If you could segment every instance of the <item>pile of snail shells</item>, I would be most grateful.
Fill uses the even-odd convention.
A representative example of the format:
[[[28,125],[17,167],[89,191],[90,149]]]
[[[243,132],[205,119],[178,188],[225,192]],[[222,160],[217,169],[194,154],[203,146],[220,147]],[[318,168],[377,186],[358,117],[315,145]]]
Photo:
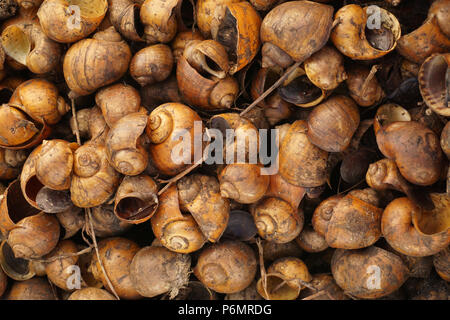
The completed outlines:
[[[405,2],[382,0],[344,5],[341,1],[177,0],[102,0],[80,1],[56,0],[14,1],[7,13],[0,12],[0,298],[10,300],[89,300],[188,299],[263,300],[438,299],[449,295],[450,267],[450,104],[450,0],[422,2],[416,7]],[[210,153],[213,142],[222,146],[222,152]],[[235,139],[226,139],[231,129]]]

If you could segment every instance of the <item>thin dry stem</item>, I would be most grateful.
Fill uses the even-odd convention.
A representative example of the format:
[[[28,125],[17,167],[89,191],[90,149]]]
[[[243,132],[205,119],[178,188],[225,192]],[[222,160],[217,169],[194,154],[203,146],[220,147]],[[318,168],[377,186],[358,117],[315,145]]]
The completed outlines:
[[[74,119],[74,123],[75,131],[77,142],[80,146],[81,145],[81,141],[79,129],[77,116],[76,114],[76,110],[75,103],[74,99],[71,99],[71,103],[72,115]]]
[[[243,111],[240,113],[240,117],[246,114],[250,111],[269,95],[283,83],[287,77],[299,67],[303,61],[298,61],[300,62],[297,62],[288,69],[287,70],[277,81],[260,96],[251,104]]]
[[[362,86],[362,90],[361,95],[364,96],[367,90],[369,82],[371,81],[377,72],[379,68],[379,66],[377,65],[373,65],[371,69]]]
[[[82,254],[88,253],[93,249],[93,245],[89,247],[84,249],[80,251],[75,253],[67,254],[62,255],[53,257],[48,259],[26,259],[28,260],[36,262],[46,263],[50,263],[58,260],[72,257],[77,256],[84,255]]]
[[[270,297],[267,290],[267,274],[264,265],[263,253],[263,249],[260,238],[257,238],[256,240],[257,248],[258,246],[259,260],[260,267],[261,279],[262,283],[264,292],[268,300],[270,300]]]
[[[93,241],[93,243],[100,266],[105,277],[107,283],[117,300],[121,300],[120,299],[113,286],[109,278],[103,265],[103,263],[101,257],[100,257],[97,243],[96,238],[95,231],[93,226],[91,212],[90,208],[86,208],[85,211],[88,217],[91,233],[90,235]]]

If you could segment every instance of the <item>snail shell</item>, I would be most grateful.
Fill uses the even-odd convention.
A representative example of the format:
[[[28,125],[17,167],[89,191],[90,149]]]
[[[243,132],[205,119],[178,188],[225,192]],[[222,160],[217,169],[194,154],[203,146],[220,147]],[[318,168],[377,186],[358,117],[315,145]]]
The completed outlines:
[[[27,201],[23,195],[21,191],[21,186],[19,180],[14,180],[8,187],[3,194],[4,198],[0,203],[0,231],[3,235],[7,236],[8,232],[16,228],[16,224],[25,218],[30,216],[36,215],[41,211],[36,208],[30,205]]]
[[[198,27],[205,38],[211,38],[211,28],[213,24],[218,24],[217,19],[220,18],[224,18],[214,14],[216,11],[221,13],[225,10],[225,5],[240,2],[240,0],[198,0],[196,7],[196,15]]]
[[[151,298],[164,293],[169,293],[170,298],[175,298],[178,294],[180,289],[189,283],[189,272],[191,263],[191,259],[189,255],[173,252],[163,247],[155,246],[148,246],[138,251],[134,257],[130,266],[130,278],[134,287],[142,296]]]
[[[111,283],[118,296],[123,299],[132,300],[140,299],[142,297],[135,288],[131,278],[131,264],[134,257],[140,249],[139,245],[128,239],[115,237],[117,238],[110,238],[100,241],[98,245],[99,249],[99,256]],[[90,269],[95,278],[101,281],[106,289],[111,291],[108,283],[100,265],[97,255],[93,255]]]
[[[363,8],[355,4],[349,4],[341,8],[336,12],[335,17],[339,22],[331,32],[330,38],[333,43],[340,52],[354,60],[371,60],[379,58],[394,50],[401,35],[401,26],[397,19],[393,14],[382,8],[377,8],[380,10],[381,28],[372,30],[368,28],[369,7]]]
[[[340,152],[346,149],[349,145],[354,134],[358,128],[360,121],[360,117],[358,108],[352,99],[348,97],[339,95],[331,98],[317,106],[308,116],[308,127],[307,136],[309,141],[321,149],[330,152]]]
[[[122,181],[116,193],[115,199],[114,212],[117,217],[122,220],[127,222],[136,224],[144,222],[151,218],[156,211],[159,203],[157,195],[157,185],[151,177],[142,174],[134,177],[126,176]]]
[[[50,135],[51,129],[43,120],[44,119],[25,113],[27,111],[20,109],[24,107],[17,105],[12,105],[4,104],[0,106],[0,122],[3,124],[0,128],[0,147],[16,150],[27,149],[37,145]]]
[[[44,33],[37,19],[27,19],[24,21],[19,21],[11,24],[4,29],[1,36],[2,40],[2,45],[5,53],[21,66],[26,66],[32,72],[38,74],[45,74],[59,67],[61,55],[62,51],[60,45],[48,38]]]
[[[73,164],[73,152],[77,149],[78,144],[57,139],[55,140],[43,140],[42,147],[37,155],[35,166],[35,173],[37,178],[41,183],[50,188],[56,190],[65,190],[70,188],[71,179]]]
[[[111,27],[104,31],[97,32],[92,39],[84,39],[76,43],[70,47],[65,56],[63,66],[65,79],[68,86],[75,95],[82,96],[90,94],[99,88],[105,86],[114,82],[121,78],[127,71],[132,57],[130,49],[126,42],[121,39],[120,35]],[[78,61],[84,61],[81,65]]]
[[[268,175],[263,175],[261,171],[263,167],[261,165],[245,163],[228,164],[221,172],[219,176],[220,190],[222,197],[229,198],[241,203],[246,204],[254,203],[262,198],[265,194],[268,188],[270,179]]]
[[[295,61],[304,61],[324,46],[329,38],[332,22],[333,9],[331,6],[308,1],[291,1],[277,6],[266,15],[262,22],[260,33],[262,43],[270,43],[283,51]],[[266,64],[266,67],[273,63],[265,63],[264,60],[271,59],[263,53],[263,65]]]
[[[149,116],[146,131],[151,143],[149,149],[151,157],[156,168],[163,174],[173,176],[181,172],[191,163],[197,161],[194,157],[194,152],[196,148],[196,140],[202,140],[203,136],[203,128],[200,116],[193,110],[187,106],[179,103],[166,103],[153,110]],[[181,155],[177,154],[173,154],[173,149],[180,143],[180,135],[184,136],[187,132],[189,134],[191,149],[190,153]],[[196,125],[200,124],[200,130],[196,130]],[[184,148],[187,142],[183,140]]]
[[[410,121],[408,122],[394,122],[387,126],[384,130],[380,130],[376,135],[378,146],[381,152],[388,158],[393,159],[396,163],[402,176],[411,183],[423,186],[431,185],[438,181],[441,175],[444,157],[440,145],[439,139],[433,131],[417,121]]]
[[[334,195],[321,202],[314,211],[312,219],[312,225],[315,231],[320,235],[325,237],[332,215],[333,216],[335,208],[338,203],[345,195]]]
[[[448,95],[450,84],[449,85],[450,65],[450,53],[446,54],[435,54],[426,59],[420,68],[418,77],[419,79],[419,86],[421,94],[426,104],[435,112],[440,115],[448,117],[450,116],[450,108],[448,100]]]
[[[383,105],[378,108],[373,124],[375,133],[376,134],[381,130],[379,129],[386,128],[390,124],[394,122],[405,121],[411,121],[412,117],[408,111],[399,105],[393,103],[389,103]]]
[[[147,125],[147,114],[140,112],[136,113],[128,114],[116,122],[109,132],[106,138],[106,154],[109,162],[117,171],[125,175],[135,176],[143,172],[146,168],[148,164],[148,154],[142,145],[140,138],[142,136]]]
[[[433,264],[437,273],[438,273],[441,278],[448,282],[450,281],[450,247],[447,247],[447,248],[441,251],[433,256]]]
[[[15,257],[28,259],[33,258],[39,258],[47,254],[57,246],[60,235],[60,226],[58,221],[54,216],[42,213],[36,215],[24,218],[17,223],[15,228],[9,232],[7,241],[14,253]]]
[[[46,274],[48,278],[53,284],[62,289],[66,291],[71,291],[74,289],[68,287],[69,283],[69,278],[73,275],[73,271],[72,266],[76,266],[80,257],[74,255],[47,263],[45,268]],[[64,240],[59,242],[52,252],[47,255],[44,259],[50,259],[61,256],[66,255],[76,254],[78,250],[77,246],[73,241],[69,240]]]
[[[370,73],[369,68],[359,65],[354,64],[349,68],[348,73],[348,77],[346,81],[347,86],[349,90],[349,95],[359,106],[366,107],[372,106],[378,103],[385,97],[385,93],[379,83],[376,77],[374,75],[370,80],[366,81]]]
[[[172,51],[174,60],[176,62],[183,56],[185,48],[186,48],[187,44],[194,40],[198,40],[203,41],[204,39],[198,30],[194,30],[193,32],[192,30],[190,31],[179,32],[174,39],[171,44]],[[197,9],[198,11],[198,6],[200,2],[201,1],[198,1],[197,5]]]
[[[238,292],[248,287],[255,278],[257,263],[255,255],[252,249],[247,245],[238,241],[226,241],[221,243],[215,244],[205,249],[201,252],[194,270],[194,274],[204,285],[213,290],[220,293],[233,293]]]
[[[64,230],[64,235],[63,239],[68,239],[75,235],[79,230],[81,230],[85,223],[85,219],[84,212],[81,208],[76,207],[72,205],[70,208],[62,212],[55,214],[61,226]]]
[[[171,73],[174,62],[172,51],[169,46],[162,44],[157,44],[145,48],[137,52],[132,59],[130,65],[130,74],[142,87],[165,80]]]
[[[13,283],[9,292],[5,297],[5,300],[56,300],[53,290],[48,280],[42,277],[37,277],[24,281],[18,281]]]
[[[310,282],[312,279],[307,267],[303,261],[294,257],[286,257],[277,260],[271,264],[267,271],[266,285],[265,288],[262,278],[257,283],[257,291],[265,300],[295,300],[298,296],[302,288],[302,282]]]
[[[270,176],[270,182],[269,187],[264,197],[272,197],[279,198],[287,202],[294,209],[298,208],[300,203],[305,195],[306,189],[302,187],[300,187],[287,183],[280,174],[275,174]]]
[[[206,241],[206,239],[194,219],[191,215],[183,215],[180,209],[180,205],[178,191],[176,186],[172,186],[159,196],[159,202],[160,204],[156,212],[151,219],[152,229],[156,237],[160,240],[162,245],[172,251],[180,253],[190,253],[198,250],[203,246]]]
[[[96,95],[95,99],[97,106],[101,108],[104,119],[110,128],[111,128],[123,117],[129,114],[134,113],[139,111],[141,103],[141,99],[138,91],[133,87],[122,83],[118,83],[99,90]],[[93,135],[94,138],[97,135]]]
[[[331,268],[335,281],[344,291],[356,297],[364,299],[374,299],[386,296],[400,288],[407,279],[409,271],[400,258],[395,254],[377,247],[372,246],[367,248],[358,250],[347,250],[339,249],[335,251],[331,263]],[[374,281],[376,276],[376,284]]]
[[[32,278],[36,275],[32,265],[31,261],[24,259],[15,257],[14,253],[9,245],[6,240],[1,243],[0,248],[0,267],[1,265],[0,274],[1,279],[9,277],[10,278],[17,281],[24,281]],[[3,280],[1,283],[3,284]]]
[[[0,180],[9,180],[17,178],[21,172],[21,168],[27,157],[23,151],[10,150],[6,149],[0,148]]]
[[[328,245],[325,238],[317,233],[312,228],[308,226],[303,229],[299,236],[295,239],[300,248],[302,248],[304,251],[312,253],[321,252],[327,249]]]
[[[410,256],[421,257],[435,254],[444,249],[450,244],[450,197],[446,194],[438,194],[432,193],[430,195],[435,207],[433,210],[425,210],[420,208],[407,198],[398,198],[391,202],[384,210],[381,223],[382,234],[389,244],[397,251]]]
[[[145,0],[142,5],[140,12],[140,17],[141,21],[144,26],[144,38],[146,42],[150,44],[157,43],[168,43],[174,38],[177,32],[177,18],[175,14],[176,8],[180,1],[181,0]]]
[[[107,159],[106,150],[105,146],[92,143],[87,143],[75,151],[74,156],[74,166],[70,190],[72,202],[77,206],[83,208],[87,208],[99,206],[109,199],[114,193],[119,183],[119,175],[109,163]]]
[[[99,206],[92,208],[92,221],[96,236],[104,238],[118,236],[124,233],[130,229],[134,225],[118,219],[114,212],[114,205],[108,205],[104,204]]]
[[[89,301],[98,300],[104,301],[105,300],[116,300],[116,298],[111,294],[107,291],[103,289],[92,287],[87,287],[89,288],[85,288],[78,290],[74,291],[69,297],[67,300],[85,300]]]
[[[279,160],[279,171],[281,175],[288,183],[303,187],[316,187],[325,184],[327,179],[327,165],[328,153],[318,148],[309,141],[307,134],[307,122],[303,120],[298,120],[292,124],[283,139],[280,139]]]
[[[442,149],[447,156],[448,159],[450,159],[450,125],[448,122],[442,131],[441,137],[441,141],[440,139]]]
[[[41,79],[31,79],[19,85],[15,90],[11,98],[9,103],[23,106],[26,113],[43,119],[47,124],[52,125],[58,123],[65,114],[70,110],[69,106],[59,94],[56,86],[47,80]]]
[[[46,0],[39,8],[37,15],[43,30],[48,37],[55,41],[65,43],[71,43],[83,39],[96,30],[102,21],[106,14],[108,9],[108,0],[102,0],[78,1],[58,0]],[[71,7],[76,4],[77,12]],[[76,17],[76,23],[71,21]],[[79,16],[74,15],[79,14]]]
[[[126,39],[139,42],[143,41],[143,32],[141,23],[139,20],[139,16],[141,7],[141,3],[131,0],[108,0],[109,8],[109,20],[116,30],[120,32]]]
[[[300,233],[303,228],[304,222],[304,216],[302,210],[298,210],[279,198],[274,198],[270,197],[262,200],[252,208],[252,212],[259,235],[264,239],[278,243],[286,243],[295,239]]]
[[[178,181],[177,185],[179,197],[180,205],[191,213],[205,237],[211,242],[218,242],[227,226],[230,212],[230,206],[229,201],[221,196],[219,183],[216,178],[204,175],[196,174],[185,177]]]

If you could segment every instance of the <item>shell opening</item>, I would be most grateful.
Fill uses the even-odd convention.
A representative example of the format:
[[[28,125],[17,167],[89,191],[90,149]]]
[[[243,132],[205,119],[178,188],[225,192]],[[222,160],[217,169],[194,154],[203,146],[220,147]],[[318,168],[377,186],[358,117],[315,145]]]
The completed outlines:
[[[93,18],[98,17],[104,15],[107,9],[107,5],[106,0],[67,0],[69,6],[78,6],[80,10],[82,16],[90,18]],[[70,15],[75,14],[75,12],[69,12]]]
[[[181,1],[181,6],[179,7],[179,11],[178,13],[179,17],[186,28],[191,29],[195,22],[194,13],[195,15],[195,8],[194,4],[192,0],[187,0],[189,1]]]
[[[396,44],[396,41],[400,38],[401,32],[399,23],[394,15],[387,11],[381,8],[378,8],[377,11],[379,10],[380,25],[378,26],[371,23],[366,24],[365,32],[366,38],[371,46],[377,50],[384,51],[388,51],[394,48]],[[378,16],[378,12],[371,12],[371,7],[366,7],[365,10],[368,16],[370,16],[374,14]]]
[[[266,286],[268,297],[267,296],[260,279],[257,284],[258,291],[261,295],[267,299],[274,300],[293,300],[297,298],[300,292],[300,288],[294,288],[288,285],[287,282],[280,277],[275,275],[267,275],[267,279]]]
[[[139,37],[139,38],[143,38],[145,34],[145,27],[140,18],[140,7],[136,5],[134,7],[133,5],[133,10],[134,26],[136,33]]]
[[[310,81],[306,75],[301,76],[297,77],[284,86],[281,87],[277,90],[282,99],[286,101],[297,105],[310,103],[320,98],[322,94],[322,90],[316,86]]]
[[[422,67],[422,71],[419,79],[424,98],[425,101],[430,108],[437,108],[449,108],[450,94],[450,68],[447,61],[443,55],[436,55],[424,63]]]
[[[136,220],[140,220],[145,218],[154,213],[158,205],[158,201],[156,196],[149,201],[145,201],[137,197],[127,197],[120,200],[117,205],[116,210],[117,215],[122,219],[131,221]]]
[[[6,241],[4,241],[1,246],[0,260],[1,266],[5,273],[14,280],[21,281],[29,279],[33,277],[34,273],[30,272],[30,265],[29,261],[21,258],[16,258],[12,249]]]
[[[425,234],[430,235],[446,231],[450,229],[450,197],[445,194],[431,194],[432,201],[435,206],[434,210],[420,210],[414,211],[413,216],[413,222],[417,229],[421,232]]]
[[[253,218],[251,214],[245,211],[237,210],[230,212],[229,220],[226,228],[221,238],[227,238],[233,240],[243,241],[247,241],[253,238],[257,234],[257,229]]]
[[[9,217],[13,223],[17,223],[23,219],[37,214],[39,213],[39,210],[29,205],[25,198],[24,198],[21,190],[19,181],[17,180],[8,188],[7,199],[7,206],[9,210]],[[34,200],[38,192],[43,186],[37,179],[35,175],[31,180],[33,183],[30,190],[32,192],[27,192],[27,195],[30,194],[31,195],[30,199]],[[27,184],[27,191],[28,191],[29,184]]]
[[[237,61],[237,56],[236,52],[237,48],[238,33],[237,26],[237,21],[231,13],[227,7],[224,18],[218,29],[217,36],[217,41],[222,44],[225,48],[227,52],[229,60],[235,62]]]
[[[13,90],[5,87],[0,89],[0,104],[4,104],[11,100],[10,99],[13,93]]]
[[[411,117],[408,111],[402,107],[398,105],[392,104],[388,104],[380,107],[377,112],[376,116],[376,120],[380,125],[381,127],[385,127],[394,122],[407,121],[412,121]]]
[[[2,36],[2,45],[7,55],[16,61],[23,65],[27,65],[27,55],[31,52],[32,48],[31,40],[29,38],[22,30],[22,29],[14,25],[8,27],[3,31]]]

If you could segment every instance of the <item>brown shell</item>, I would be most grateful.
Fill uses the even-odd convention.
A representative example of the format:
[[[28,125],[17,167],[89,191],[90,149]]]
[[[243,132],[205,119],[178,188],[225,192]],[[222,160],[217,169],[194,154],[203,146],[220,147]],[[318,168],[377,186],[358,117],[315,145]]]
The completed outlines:
[[[401,26],[397,19],[393,14],[382,8],[377,7],[380,11],[381,25],[381,32],[376,29],[373,31],[369,29],[368,24],[369,7],[363,8],[355,4],[349,4],[339,9],[335,15],[335,20],[340,21],[332,31],[330,38],[333,43],[341,53],[355,60],[371,60],[379,58],[394,50],[401,35]],[[377,44],[380,33],[383,36],[388,36]],[[369,30],[375,34],[374,40],[369,32]]]
[[[141,296],[135,289],[130,276],[130,266],[135,255],[140,249],[138,245],[132,241],[124,238],[110,238],[102,240],[98,243],[99,251],[99,255],[107,275],[118,296],[123,299],[132,300],[140,299]],[[97,255],[93,255],[93,257],[90,268],[95,278],[101,281],[107,290],[111,291],[105,276],[101,268]]]
[[[272,263],[267,270],[267,276],[265,286],[263,279],[260,279],[257,284],[257,291],[265,300],[295,300],[300,293],[304,282],[310,282],[312,279],[307,267],[303,261],[294,257],[285,257],[280,259],[279,259]]]
[[[86,301],[100,300],[104,301],[105,300],[116,300],[116,298],[111,294],[107,291],[103,289],[92,287],[87,287],[89,288],[85,288],[78,290],[77,290],[71,294],[67,300],[88,300]]]
[[[394,122],[405,121],[411,121],[412,117],[410,113],[405,109],[399,105],[392,103],[387,103],[380,106],[377,110],[373,124],[374,130],[376,135],[380,130],[380,129],[384,129],[390,124]]]
[[[236,241],[226,241],[221,243],[215,244],[203,250],[200,254],[196,265],[194,269],[194,274],[204,285],[213,290],[220,293],[233,293],[238,292],[248,287],[255,278],[257,267],[257,261],[252,248],[242,242]]]
[[[106,154],[109,162],[117,171],[125,175],[135,176],[143,172],[146,168],[148,164],[148,154],[142,145],[140,138],[144,133],[147,123],[148,118],[145,112],[137,112],[126,115],[116,122],[109,132],[106,138]]]
[[[38,179],[36,175],[36,169],[35,171],[37,157],[43,147],[40,145],[32,151],[25,162],[23,166],[22,171],[20,177],[20,186],[23,196],[28,203],[35,208],[39,209],[36,203],[36,197],[39,192],[44,186]]]
[[[328,225],[325,237],[326,241],[330,247],[344,249],[356,249],[368,247],[375,243],[381,237],[381,220],[382,210],[358,197],[349,194],[340,200],[334,208],[333,213]]]
[[[307,226],[302,231],[299,236],[295,239],[300,248],[307,252],[314,253],[323,251],[327,249],[328,245],[324,237],[320,235],[311,227]]]
[[[246,204],[254,203],[262,198],[265,194],[268,188],[270,180],[269,176],[264,174],[262,165],[247,163],[236,163],[234,164],[230,164],[225,167],[218,176],[220,184],[220,189],[222,197],[229,198],[241,203]]]
[[[58,123],[65,114],[70,110],[69,106],[59,94],[56,86],[52,83],[44,79],[31,79],[19,85],[15,90],[9,102],[11,104],[15,104],[23,106],[23,109],[26,113],[36,117],[42,118],[47,124],[52,125]]]
[[[58,220],[53,215],[49,215],[44,213],[40,213],[23,219],[16,224],[14,229],[9,232],[7,241],[14,253],[15,257],[27,259],[34,258],[39,258],[47,254],[56,247],[60,236],[60,226]]]
[[[302,210],[294,208],[287,202],[278,198],[269,197],[259,202],[251,210],[259,234],[263,239],[279,243],[286,243],[292,241],[299,235],[303,228],[304,222],[304,216]]]
[[[181,207],[189,211],[197,223],[201,231],[210,242],[216,242],[220,239],[228,224],[230,209],[229,201],[221,196],[219,183],[217,178],[198,174],[193,174],[182,179],[177,182],[178,193]]]
[[[436,17],[432,16],[425,21],[420,27],[408,34],[401,37],[398,42],[397,51],[403,56],[409,60],[419,64],[422,64],[428,57],[434,53],[444,53],[450,51],[450,39],[440,30]]]
[[[189,64],[184,56],[178,60],[176,75],[179,89],[185,101],[188,103],[206,110],[218,110],[230,108],[237,96],[239,90],[239,86],[236,80],[230,76],[223,79],[213,78],[211,79],[203,77],[198,71]]]
[[[450,53],[445,54],[434,54],[425,60],[420,68],[418,78],[420,91],[423,98],[428,107],[438,114],[443,116],[450,117],[450,107],[448,101],[448,92],[450,84],[448,82],[448,77],[450,65]]]
[[[55,41],[65,43],[72,43],[87,37],[90,34],[95,31],[102,21],[105,16],[108,9],[108,0],[84,0],[78,1],[56,0],[46,0],[40,7],[37,15],[43,30],[47,36]],[[79,11],[78,13],[71,3],[73,2]]]
[[[180,209],[178,190],[176,186],[172,186],[159,196],[159,200],[160,204],[156,212],[151,219],[152,230],[155,236],[160,240],[162,245],[172,251],[180,253],[190,253],[198,250],[203,246],[206,241],[206,239],[193,217],[187,214],[183,214]]]
[[[5,295],[5,300],[56,300],[54,293],[50,284],[45,278],[41,277],[37,277],[24,281],[17,281],[13,283],[10,290],[6,296]]]
[[[132,59],[130,65],[130,74],[142,87],[151,84],[165,80],[171,73],[174,63],[172,51],[168,45],[160,44],[149,46],[137,52]]]
[[[212,40],[194,40],[187,43],[183,54],[189,64],[201,73],[208,73],[212,76],[222,79],[225,78],[229,70],[229,63],[227,53],[224,46],[222,46],[219,42]]]
[[[327,180],[327,165],[328,153],[318,148],[309,141],[307,134],[307,122],[303,120],[296,120],[290,127],[284,138],[280,140],[279,159],[279,171],[281,175],[288,183],[299,186],[306,187],[316,187],[325,184]]]
[[[179,289],[187,285],[189,281],[189,273],[191,262],[190,255],[173,252],[163,247],[155,246],[148,246],[137,252],[130,266],[130,277],[133,285],[142,296],[151,298],[164,293],[168,293],[171,299],[178,295]]]
[[[346,250],[340,249],[336,250],[333,256],[331,264],[331,269],[336,283],[347,293],[359,298],[368,299],[374,299],[386,296],[400,288],[407,279],[409,271],[400,258],[396,255],[390,252],[377,247],[372,246],[367,248],[358,250]]]
[[[268,42],[278,47],[289,55],[294,61],[304,61],[323,47],[329,38],[332,24],[333,7],[309,1],[291,1],[277,6],[268,13],[263,20],[260,32],[260,36],[263,43]]]
[[[3,124],[0,128],[0,147],[15,150],[27,149],[37,145],[50,135],[51,129],[42,119],[26,113],[22,106],[5,104],[0,107],[0,122]]]
[[[196,148],[202,150],[201,146],[196,146],[195,140],[199,139],[201,142],[203,135],[203,129],[200,116],[193,110],[184,104],[178,103],[166,103],[153,110],[149,116],[146,131],[147,135],[150,139],[151,144],[149,148],[150,155],[156,168],[163,174],[173,176],[181,172],[191,164],[198,160],[202,155],[199,155],[198,159],[194,159],[194,153]],[[173,154],[176,158],[177,164],[174,160],[172,152],[177,145],[181,144],[180,139],[182,135],[186,134],[186,129],[190,136],[191,153],[187,154],[188,158],[184,158],[179,154]],[[183,146],[188,142],[184,141]]]
[[[441,251],[433,256],[433,264],[436,271],[442,279],[443,279],[448,282],[450,282],[450,247],[447,247],[447,248]]]
[[[292,208],[296,209],[299,205],[303,198],[306,192],[305,188],[297,186],[290,184],[284,180],[282,176],[278,173],[270,176],[270,182],[269,187],[266,192],[265,197],[272,197],[279,198],[285,201],[290,204]]]
[[[193,31],[192,30],[188,31],[179,32],[171,43],[171,45],[174,61],[177,62],[183,55],[185,48],[190,41],[197,40],[201,40],[199,41],[205,40],[197,29]],[[199,5],[200,1],[198,1],[197,6],[197,11],[198,13]]]
[[[46,186],[54,190],[66,190],[70,188],[71,179],[73,164],[73,153],[79,145],[62,140],[56,139],[54,140],[43,140],[42,147],[37,155],[35,166],[35,173],[38,180]]]
[[[72,284],[69,280],[70,277],[73,276],[74,271],[72,266],[76,266],[79,258],[78,256],[72,256],[60,259],[47,263],[45,268],[46,274],[48,278],[53,284],[62,289],[66,291],[72,291],[76,288],[70,288],[69,285]],[[66,255],[76,254],[78,252],[78,248],[74,242],[70,240],[64,240],[57,244],[55,249],[44,258],[46,259],[50,259],[61,256]]]
[[[22,151],[11,150],[0,148],[0,180],[11,180],[16,178],[20,175],[22,166],[26,159],[25,153]]]
[[[144,38],[146,42],[150,44],[157,43],[168,43],[173,39],[177,31],[177,20],[175,12],[178,4],[181,0],[145,0],[142,5],[140,12],[140,17],[141,21],[144,26]]]
[[[118,236],[124,233],[130,229],[134,225],[118,219],[114,213],[114,205],[103,205],[92,208],[92,220],[94,229],[97,237],[105,238]]]
[[[75,95],[82,96],[92,93],[99,88],[105,86],[114,82],[121,78],[127,71],[132,57],[130,49],[126,42],[121,39],[120,35],[111,27],[104,31],[97,32],[92,39],[84,39],[76,43],[70,47],[65,56],[63,66],[65,79],[68,86]],[[80,65],[79,61],[84,61]]]
[[[96,104],[101,110],[104,118],[109,127],[112,128],[115,124],[115,123],[128,114],[138,112],[141,105],[141,99],[138,91],[132,86],[120,83],[118,83],[102,89],[98,91],[95,97]]]
[[[339,195],[335,195],[323,200],[315,210],[313,214],[312,221],[312,225],[315,231],[321,236],[325,237],[331,219],[334,213],[335,208],[338,202],[345,196],[341,194]]]
[[[415,121],[407,122],[394,122],[387,126],[384,130],[380,130],[376,136],[379,149],[386,157],[395,160],[400,172],[405,179],[414,184],[424,186],[433,184],[439,180],[442,170],[444,157],[440,145],[439,139],[433,131],[422,124]]]
[[[32,262],[28,260],[20,258],[15,258],[14,253],[9,245],[6,240],[1,243],[0,248],[0,267],[1,265],[0,274],[0,278],[5,275],[10,278],[17,281],[24,281],[33,278],[36,274],[35,269]],[[0,282],[4,281],[2,278]]]
[[[308,116],[308,129],[307,134],[309,141],[321,149],[330,152],[340,152],[344,150],[349,146],[350,142],[360,123],[360,117],[358,108],[352,99],[346,96],[334,96],[317,106]]]
[[[22,192],[21,192],[19,180],[14,180],[8,187],[4,193],[4,197],[0,204],[0,231],[3,235],[7,236],[8,232],[16,228],[16,224],[25,218],[36,215],[41,211],[29,205],[29,204],[24,197]]]
[[[408,195],[412,190],[412,185],[407,182],[401,175],[395,162],[395,161],[388,159],[383,159],[369,165],[369,169],[367,170],[366,179],[367,184],[372,188],[378,191],[393,189],[404,193]]]
[[[156,211],[159,203],[157,194],[158,188],[154,180],[148,176],[143,174],[134,177],[126,176],[122,181],[116,193],[115,197],[114,214],[120,219],[129,223],[137,224],[142,223],[150,219]]]
[[[119,175],[109,163],[106,154],[106,148],[102,145],[98,145],[91,143],[87,143],[75,151],[74,156],[74,166],[70,190],[72,202],[78,207],[87,208],[99,206],[109,199],[114,193],[119,183]]]
[[[440,143],[441,141],[441,147],[444,152],[447,156],[448,159],[450,159],[450,122],[447,122],[447,123],[443,130],[442,131],[441,138]]]
[[[196,18],[198,26],[204,38],[212,38],[211,29],[212,25],[216,24],[217,26],[218,22],[217,19],[223,18],[218,14],[223,12],[226,5],[228,4],[240,2],[242,0],[198,0],[196,6]],[[216,12],[218,13],[216,16]]]
[[[150,109],[155,108],[160,105],[165,103],[172,102],[182,102],[182,98],[180,93],[178,87],[177,79],[175,74],[172,74],[169,78],[161,82],[150,85],[141,88],[140,92],[142,99],[142,104],[146,107]]]
[[[75,235],[79,230],[81,230],[85,223],[85,216],[84,211],[80,208],[74,206],[62,212],[56,214],[56,218],[57,218],[61,226],[64,230],[64,239],[68,239]]]
[[[134,41],[143,41],[143,35],[141,30],[141,23],[139,20],[139,16],[141,5],[142,0],[139,3],[133,0],[109,0],[108,2],[109,6],[108,10],[110,23],[114,26],[116,30],[120,32],[126,39]]]
[[[446,248],[450,243],[450,196],[446,194],[431,194],[431,198],[435,206],[434,210],[425,210],[420,208],[407,198],[398,198],[391,202],[384,210],[381,222],[382,234],[389,244],[397,251],[407,255],[419,257],[433,255]]]
[[[347,79],[347,74],[344,68],[344,57],[333,47],[329,46],[325,46],[304,61],[304,67],[306,74],[311,82],[318,87],[324,90],[332,90],[339,86],[340,83]]]
[[[261,18],[258,13],[249,2],[244,1],[235,3],[226,3],[224,6],[223,18],[219,20],[216,24],[211,26],[211,31],[213,39],[217,41],[223,45],[227,51],[231,64],[229,72],[232,75],[239,71],[251,62],[259,51],[260,43],[259,33],[261,25]],[[217,12],[214,13],[216,17]]]
[[[7,55],[12,61],[20,66],[26,66],[32,72],[38,74],[45,74],[59,68],[62,51],[60,45],[48,38],[44,33],[37,19],[27,19],[15,22],[11,19],[9,25],[5,25],[1,36],[3,49]]]
[[[372,77],[367,83],[366,80],[369,75],[370,71],[367,67],[360,65],[353,64],[348,71],[348,77],[346,81],[347,86],[349,90],[350,97],[354,99],[359,106],[366,107],[372,106],[376,104],[382,100],[386,96],[376,77]]]

